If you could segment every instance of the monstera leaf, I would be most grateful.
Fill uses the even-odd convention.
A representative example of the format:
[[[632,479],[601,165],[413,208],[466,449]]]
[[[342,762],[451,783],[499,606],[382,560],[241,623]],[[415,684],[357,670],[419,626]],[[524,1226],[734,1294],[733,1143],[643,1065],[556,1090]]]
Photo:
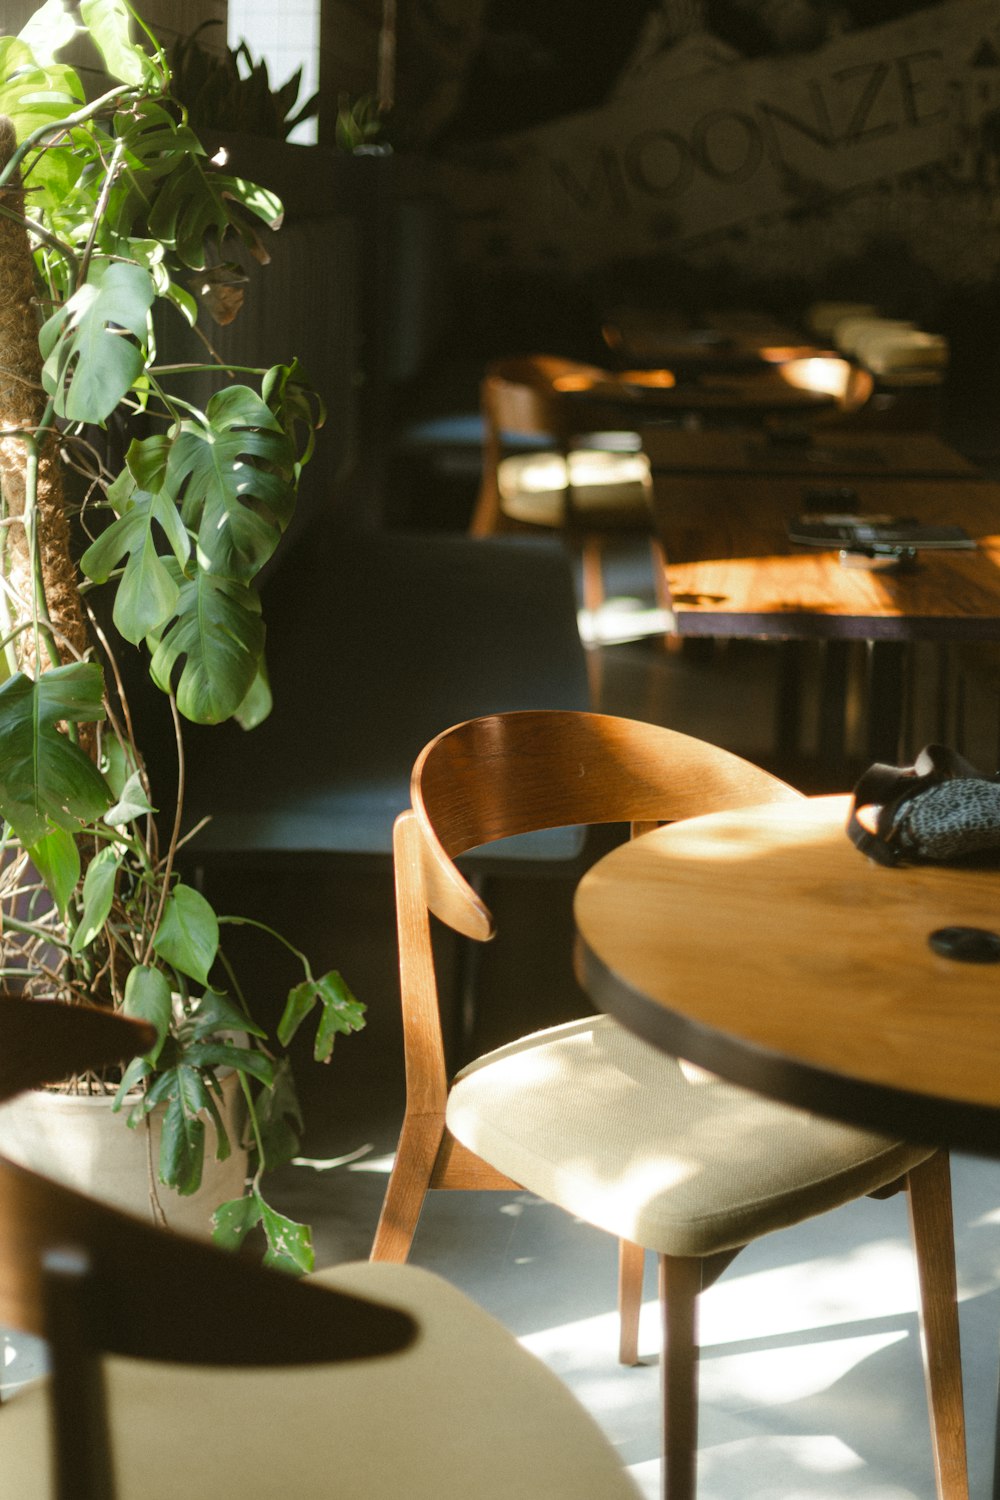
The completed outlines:
[[[56,413],[70,420],[100,424],[114,411],[143,371],[148,314],[156,292],[149,272],[136,264],[100,261],[92,269],[87,282],[44,324],[38,339],[45,361],[42,378],[46,391],[55,398]]]
[[[276,416],[252,389],[237,385],[215,395],[206,406],[206,424],[185,423],[170,451],[163,485],[175,496],[183,493],[182,514],[188,527],[197,533],[200,565],[219,576],[249,582],[272,554],[295,508],[294,449]]]
[[[148,75],[155,77],[157,73],[153,60],[145,55],[129,38],[134,14],[124,0],[81,0],[81,15],[90,35],[103,57],[110,76],[134,85],[140,85]]]
[[[237,203],[272,229],[279,228],[283,215],[282,203],[274,194],[242,179],[205,170],[200,157],[192,155],[183,169],[173,171],[164,179],[156,198],[149,220],[149,233],[172,249],[184,264],[195,271],[206,267],[205,245],[213,242],[221,245],[227,233],[234,232],[262,259],[267,259],[266,251],[260,255],[255,232],[235,215],[233,205]]]
[[[76,663],[45,672],[37,681],[18,672],[0,687],[0,812],[25,846],[34,845],[50,832],[52,825],[70,830],[99,817],[111,803],[111,792],[93,762],[56,727],[59,722],[91,722],[103,719],[103,676],[97,664]]]
[[[94,582],[105,583],[122,558],[127,558],[115,599],[113,618],[123,637],[134,645],[170,621],[177,603],[179,586],[157,551],[154,522],[166,537],[178,564],[185,564],[190,551],[189,538],[171,497],[133,489],[123,512],[86,551],[81,560],[81,568]]]
[[[244,585],[199,572],[194,579],[187,579],[170,558],[164,564],[179,585],[174,618],[164,633],[154,633],[146,640],[152,653],[150,670],[156,684],[167,692],[179,663],[183,662],[178,682],[174,683],[178,708],[185,717],[197,723],[219,723],[237,713],[256,680],[265,636],[258,596]]]
[[[60,121],[80,107],[84,96],[79,79],[71,68],[48,60],[44,65],[36,58],[33,38],[27,35],[27,27],[22,37],[0,36],[0,115],[8,115],[13,121],[17,140],[22,142],[37,129]],[[69,150],[64,152],[41,152],[33,162],[31,176],[33,204],[47,208],[58,203],[75,184],[84,163]]]

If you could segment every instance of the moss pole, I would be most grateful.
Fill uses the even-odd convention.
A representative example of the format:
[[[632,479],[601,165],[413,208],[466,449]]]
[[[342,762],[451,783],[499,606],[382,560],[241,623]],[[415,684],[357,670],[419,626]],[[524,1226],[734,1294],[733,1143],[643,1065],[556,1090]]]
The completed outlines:
[[[24,191],[17,175],[0,193],[0,431],[0,489],[5,517],[22,522],[5,527],[6,575],[24,606],[14,612],[23,620],[30,616],[31,566],[27,534],[23,521],[30,494],[27,481],[30,448],[20,432],[38,441],[36,517],[44,607],[57,635],[64,661],[83,654],[90,644],[85,614],[77,584],[77,571],[72,558],[62,469],[55,432],[44,427],[47,403],[41,380],[42,362],[39,347],[34,261],[24,221]],[[0,171],[8,163],[16,147],[14,128],[9,118],[0,115]],[[25,633],[18,648],[22,661],[28,666],[33,648],[31,632]]]

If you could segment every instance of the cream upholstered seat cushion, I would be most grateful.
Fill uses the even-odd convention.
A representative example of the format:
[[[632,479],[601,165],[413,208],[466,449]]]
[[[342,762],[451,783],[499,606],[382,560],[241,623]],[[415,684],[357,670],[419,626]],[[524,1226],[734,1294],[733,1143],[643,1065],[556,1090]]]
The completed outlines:
[[[500,1500],[524,1495],[536,1500],[638,1500],[638,1493],[604,1435],[563,1384],[492,1318],[439,1278],[409,1266],[353,1264],[334,1268],[314,1279],[408,1309],[422,1324],[416,1345],[399,1355],[347,1364],[272,1370],[208,1370],[116,1359],[106,1361],[119,1500],[179,1500],[185,1496],[269,1500],[288,1495],[308,1500]],[[44,1381],[0,1408],[1,1500],[52,1500]]]
[[[447,1124],[458,1140],[530,1191],[614,1235],[674,1257],[705,1256],[820,1213],[890,1182],[933,1153],[863,1130],[836,1124],[736,1087],[686,1063],[671,1059],[609,1018],[600,1015],[533,1035],[482,1057],[459,1074],[447,1103]]]
[[[511,518],[532,524],[556,527],[565,523],[567,481],[572,483],[574,508],[585,520],[588,513],[606,512],[622,518],[649,519],[650,462],[643,453],[581,449],[570,452],[568,460],[555,451],[512,456],[501,461],[496,472],[501,509]]]

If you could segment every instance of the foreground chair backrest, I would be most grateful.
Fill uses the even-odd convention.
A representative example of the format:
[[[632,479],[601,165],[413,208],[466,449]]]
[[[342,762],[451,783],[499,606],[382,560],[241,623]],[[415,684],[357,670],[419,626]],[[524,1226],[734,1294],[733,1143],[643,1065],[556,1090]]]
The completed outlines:
[[[490,1500],[530,1491],[549,1500],[636,1500],[636,1493],[607,1441],[558,1380],[491,1319],[440,1280],[409,1268],[352,1266],[298,1281],[216,1248],[159,1231],[0,1158],[0,1324],[49,1339],[52,1379],[18,1394],[0,1409],[0,1497],[4,1500],[172,1500],[181,1495],[266,1500],[285,1493],[307,1500],[389,1500],[403,1494],[418,1500]],[[98,1066],[149,1047],[151,1029],[82,1008],[68,1025],[55,1004],[0,1001],[0,1097],[51,1076],[52,1039],[67,1067]],[[517,1456],[504,1451],[513,1430],[522,1434]],[[76,1050],[62,1044],[73,1031]]]
[[[95,1069],[128,1059],[149,1048],[155,1039],[155,1030],[146,1024],[97,1007],[72,1006],[0,993],[0,1102],[30,1088],[57,1082],[88,1069]]]
[[[494,934],[491,914],[454,861],[490,841],[561,823],[631,822],[633,831],[705,812],[799,797],[791,788],[733,754],[665,728],[593,714],[531,712],[498,715],[454,726],[428,744],[413,767],[410,810],[397,819],[395,836],[399,947],[407,1086],[406,1114],[372,1252],[374,1260],[405,1260],[428,1189],[526,1190],[615,1235],[620,1243],[621,1360],[635,1363],[644,1246],[658,1255],[663,1323],[664,1488],[670,1500],[690,1500],[696,1484],[696,1300],[748,1241],[863,1196],[908,1188],[921,1289],[928,1386],[940,1497],[964,1500],[967,1490],[948,1160],[946,1155],[824,1120],[753,1095],[662,1054],[603,1015],[523,1036],[464,1067],[448,1087],[429,917],[481,942]]]

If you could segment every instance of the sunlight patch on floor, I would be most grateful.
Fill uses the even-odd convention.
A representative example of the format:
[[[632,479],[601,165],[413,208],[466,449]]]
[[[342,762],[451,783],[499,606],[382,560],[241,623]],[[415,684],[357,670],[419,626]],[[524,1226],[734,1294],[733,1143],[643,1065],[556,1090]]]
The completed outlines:
[[[775,1349],[753,1351],[714,1358],[703,1357],[700,1366],[700,1394],[702,1400],[730,1404],[747,1403],[759,1408],[789,1403],[822,1393],[841,1380],[854,1368],[883,1349],[908,1338],[909,1330],[901,1329],[893,1332],[845,1337],[819,1335],[809,1341]]]
[[[699,1500],[732,1500],[734,1475],[740,1474],[740,1500],[829,1500],[830,1494],[863,1495],[865,1500],[914,1500],[910,1488],[873,1481],[859,1455],[833,1435],[771,1437],[765,1444],[753,1439],[723,1445],[715,1450],[703,1451],[699,1457]],[[645,1496],[656,1494],[646,1486],[644,1472],[650,1465],[636,1465],[638,1481]]]
[[[354,1161],[347,1169],[352,1172],[361,1172],[381,1174],[387,1176],[391,1173],[395,1158],[395,1153],[389,1153],[376,1157],[367,1157],[363,1160]]]
[[[700,1342],[703,1349],[802,1332],[913,1314],[917,1308],[916,1283],[910,1248],[888,1241],[864,1245],[838,1255],[769,1269],[742,1276],[733,1273],[703,1295],[700,1306]],[[610,1312],[538,1330],[522,1338],[524,1345],[546,1360],[574,1349],[616,1348],[618,1314]],[[658,1301],[653,1297],[643,1303],[640,1330],[640,1352],[656,1357],[660,1339]]]
[[[913,1313],[917,1307],[917,1285],[912,1251],[906,1241],[884,1240],[863,1244],[828,1257],[818,1257],[741,1276],[737,1267],[701,1299],[700,1338],[703,1346],[793,1332]]]

